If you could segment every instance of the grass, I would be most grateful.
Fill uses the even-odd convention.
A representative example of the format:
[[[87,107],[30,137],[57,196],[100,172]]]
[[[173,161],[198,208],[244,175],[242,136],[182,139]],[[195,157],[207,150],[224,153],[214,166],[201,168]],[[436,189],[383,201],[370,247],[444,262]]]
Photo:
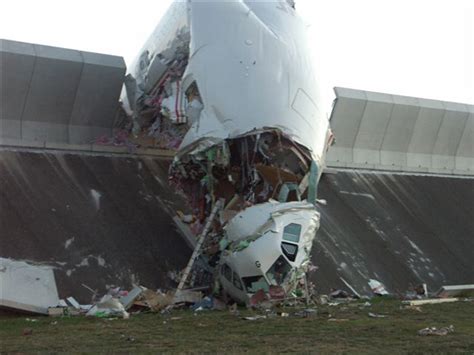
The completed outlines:
[[[262,312],[241,309],[239,316],[226,311],[205,311],[196,313],[186,310],[177,310],[168,315],[154,314],[144,314],[132,315],[130,319],[101,319],[85,317],[63,317],[59,318],[37,317],[0,317],[0,352],[199,352],[225,353],[232,352],[271,353],[275,352],[322,353],[346,352],[355,353],[431,353],[474,352],[474,305],[473,301],[421,306],[420,310],[404,308],[398,300],[376,299],[370,307],[364,307],[362,302],[355,302],[337,306],[318,306],[316,317],[302,318],[293,315],[299,309],[289,308],[283,311],[290,313],[290,317],[276,317],[251,321],[243,320],[242,316],[262,314]],[[427,327],[442,327],[453,324],[456,331],[445,336],[418,336],[417,330]],[[369,318],[368,312],[386,314],[387,318]],[[32,335],[22,335],[26,327],[32,330]],[[33,323],[25,318],[38,320]],[[339,321],[328,321],[335,318]]]

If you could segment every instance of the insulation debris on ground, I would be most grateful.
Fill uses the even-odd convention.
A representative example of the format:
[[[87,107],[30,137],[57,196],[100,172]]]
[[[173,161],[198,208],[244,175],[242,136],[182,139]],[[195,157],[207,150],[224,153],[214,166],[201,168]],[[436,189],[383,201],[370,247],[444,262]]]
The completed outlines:
[[[418,331],[418,335],[425,336],[445,336],[450,333],[454,332],[454,327],[455,326],[451,325],[450,326],[441,328],[431,327],[424,328]]]

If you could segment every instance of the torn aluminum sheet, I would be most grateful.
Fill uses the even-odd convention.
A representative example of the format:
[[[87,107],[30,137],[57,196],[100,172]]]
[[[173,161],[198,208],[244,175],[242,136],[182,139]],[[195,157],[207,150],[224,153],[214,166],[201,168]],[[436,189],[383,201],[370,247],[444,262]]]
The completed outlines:
[[[248,300],[248,295],[275,284],[293,293],[306,269],[312,242],[319,224],[319,214],[315,207],[317,186],[324,164],[325,153],[332,136],[321,98],[306,35],[306,26],[295,10],[292,1],[213,1],[189,0],[174,2],[138,56],[130,71],[123,100],[128,111],[133,113],[134,133],[144,129],[158,141],[158,146],[179,147],[169,173],[170,183],[188,199],[193,215],[191,229],[196,235],[200,233],[217,200],[224,199],[225,207],[214,222],[203,249],[211,268],[216,268],[218,275],[225,264],[230,268],[232,282],[225,284],[225,275],[220,277],[224,290],[240,301]]]
[[[48,314],[48,307],[56,307],[59,303],[59,299],[52,266],[34,265],[22,261],[0,258],[0,307],[4,307],[17,310],[43,314]]]

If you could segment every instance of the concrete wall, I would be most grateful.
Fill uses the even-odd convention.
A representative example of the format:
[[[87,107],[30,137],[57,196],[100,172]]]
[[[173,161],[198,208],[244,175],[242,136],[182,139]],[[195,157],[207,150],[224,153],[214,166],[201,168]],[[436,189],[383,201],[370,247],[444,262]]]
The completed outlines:
[[[135,157],[50,152],[10,151],[0,148],[0,257],[45,262],[53,266],[60,298],[71,296],[84,303],[90,302],[91,294],[81,283],[105,293],[105,285],[128,287],[134,282],[152,289],[173,287],[166,272],[183,270],[192,252],[173,220],[178,209],[188,215],[185,201],[168,184],[168,171],[171,158]],[[341,277],[362,294],[370,294],[367,282],[372,277],[384,283],[390,292],[405,292],[409,286],[426,282],[431,292],[443,285],[473,283],[472,263],[474,246],[474,204],[474,179],[353,172],[324,173],[318,188],[318,196],[328,201],[327,205],[317,205],[321,215],[321,226],[313,245],[312,263],[320,268],[310,275],[320,293],[327,293],[332,288],[344,288]]]
[[[43,146],[47,143],[56,143],[79,144],[90,143],[100,135],[111,134],[118,106],[118,101],[126,68],[122,57],[99,54],[0,39],[0,75],[1,79],[0,92],[0,145],[10,145]]]
[[[474,147],[473,142],[474,106],[470,105],[377,93],[343,88],[335,88],[337,97],[331,118],[331,123],[336,139],[336,145],[329,150],[326,164],[331,167],[362,168],[366,169],[426,173],[462,175],[474,175]]]
[[[442,285],[457,284],[471,284],[474,280],[472,264],[474,245],[474,222],[472,218],[474,211],[474,179],[470,178],[427,176],[420,176],[374,172],[340,172],[324,174],[319,185],[318,196],[329,203],[318,207],[321,213],[321,226],[316,236],[313,246],[312,263],[319,268],[310,277],[322,293],[327,293],[332,288],[345,288],[344,279],[361,294],[371,294],[368,279],[380,280],[392,294],[404,293],[412,286],[427,283],[430,292],[436,292]]]
[[[135,283],[154,289],[172,287],[173,283],[167,276],[167,271],[178,271],[184,268],[192,252],[183,239],[173,220],[176,209],[189,214],[182,198],[169,187],[167,179],[170,159],[166,160],[146,157],[128,157],[103,155],[9,151],[0,148],[0,257],[41,262],[54,266],[54,273],[60,298],[72,296],[84,304],[90,303],[91,293],[81,285],[82,283],[106,293],[106,285],[114,285],[129,288]]]

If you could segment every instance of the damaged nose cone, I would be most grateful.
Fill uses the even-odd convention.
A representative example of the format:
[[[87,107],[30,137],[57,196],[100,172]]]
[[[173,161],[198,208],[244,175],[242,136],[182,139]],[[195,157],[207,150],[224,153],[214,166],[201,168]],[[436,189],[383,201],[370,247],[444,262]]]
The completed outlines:
[[[291,293],[303,278],[309,264],[311,250],[314,237],[319,225],[320,216],[312,204],[305,202],[278,203],[277,201],[270,201],[266,203],[250,207],[236,215],[224,228],[221,246],[223,250],[219,267],[219,281],[227,293],[234,299],[247,304],[251,297],[261,289],[266,293],[270,292],[270,286],[278,286],[286,293]]]

